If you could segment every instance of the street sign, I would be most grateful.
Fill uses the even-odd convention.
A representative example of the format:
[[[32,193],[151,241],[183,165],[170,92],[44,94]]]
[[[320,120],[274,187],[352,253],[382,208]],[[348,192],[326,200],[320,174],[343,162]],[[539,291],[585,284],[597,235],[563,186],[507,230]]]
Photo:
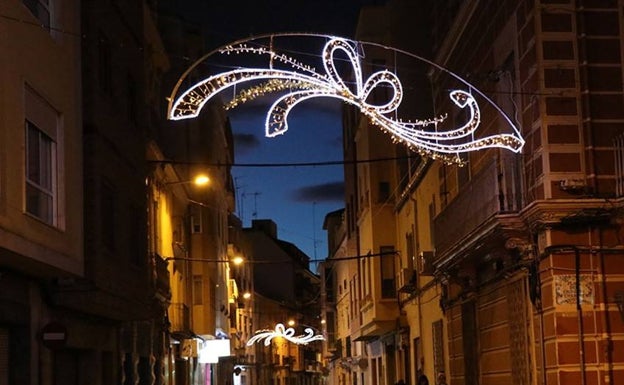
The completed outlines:
[[[58,349],[62,348],[66,345],[67,339],[67,331],[66,327],[62,324],[56,321],[52,321],[44,326],[41,330],[41,338],[43,345],[50,349]]]

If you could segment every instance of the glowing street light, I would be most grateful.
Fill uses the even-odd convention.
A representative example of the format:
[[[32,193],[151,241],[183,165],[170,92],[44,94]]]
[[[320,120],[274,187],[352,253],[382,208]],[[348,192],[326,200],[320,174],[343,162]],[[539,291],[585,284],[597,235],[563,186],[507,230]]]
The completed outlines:
[[[194,178],[193,183],[198,186],[202,186],[207,185],[210,181],[209,177],[203,174],[199,174]]]
[[[210,182],[210,178],[207,175],[203,174],[198,174],[191,180],[183,181],[169,182],[165,184],[170,185],[189,184],[193,184],[196,186],[206,186]]]
[[[233,258],[232,257],[231,262],[235,265],[241,265],[244,261],[243,257],[237,256]]]

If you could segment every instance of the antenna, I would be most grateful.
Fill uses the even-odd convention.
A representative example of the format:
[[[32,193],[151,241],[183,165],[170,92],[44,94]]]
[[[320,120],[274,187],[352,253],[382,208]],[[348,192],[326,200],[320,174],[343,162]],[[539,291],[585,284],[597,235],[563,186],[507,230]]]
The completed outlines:
[[[315,213],[316,202],[314,200],[312,203],[312,222],[313,232],[312,236],[313,244],[314,258],[316,261],[317,257],[317,245],[316,232]]]
[[[238,185],[238,181],[241,177],[234,177],[234,188],[237,213],[242,223],[244,223],[243,216],[244,212],[243,207],[244,207],[243,203],[243,199],[245,196],[244,191],[240,194],[237,192],[242,191],[243,186],[245,185],[241,186]]]
[[[253,192],[252,194],[254,198],[254,210],[252,213],[252,218],[257,219],[257,213],[258,215],[257,208],[257,196],[262,194],[260,193],[262,192]]]

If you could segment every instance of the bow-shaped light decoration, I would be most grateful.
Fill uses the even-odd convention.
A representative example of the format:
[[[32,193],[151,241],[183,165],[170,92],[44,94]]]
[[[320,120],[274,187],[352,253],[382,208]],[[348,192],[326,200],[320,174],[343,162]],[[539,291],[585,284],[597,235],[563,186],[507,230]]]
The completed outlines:
[[[238,68],[213,75],[193,85],[169,106],[169,119],[176,120],[196,117],[209,99],[225,89],[245,82],[262,80],[268,82],[262,87],[253,87],[229,104],[233,106],[268,92],[285,91],[269,108],[265,123],[266,136],[271,137],[285,133],[288,129],[288,114],[299,102],[316,97],[333,97],[358,107],[367,118],[398,141],[403,142],[412,149],[432,158],[440,158],[448,162],[458,162],[456,154],[491,147],[503,148],[516,152],[521,151],[524,142],[518,129],[495,104],[481,93],[504,117],[513,130],[514,134],[498,134],[475,139],[474,135],[481,121],[480,109],[473,95],[463,90],[454,90],[449,93],[450,100],[460,108],[467,108],[469,113],[468,121],[459,128],[437,132],[438,125],[446,119],[446,115],[431,119],[406,122],[389,117],[400,105],[403,95],[402,83],[395,74],[387,70],[375,72],[364,81],[360,60],[354,45],[343,39],[334,37],[328,40],[323,49],[322,58],[325,73],[319,73],[314,69],[284,54],[262,46],[251,47],[243,43],[226,46],[218,51],[220,55],[241,54],[265,55],[269,60],[268,68]],[[353,91],[340,76],[335,65],[337,51],[341,51],[350,63],[355,85]],[[371,104],[367,100],[372,91],[381,85],[393,91],[390,100],[380,105]],[[275,62],[291,66],[293,70],[278,69],[273,66]],[[466,81],[444,69],[448,73],[468,85]],[[433,126],[433,130],[424,128]]]
[[[281,323],[277,323],[274,330],[270,330],[258,332],[247,341],[247,346],[251,346],[256,343],[264,339],[264,345],[269,346],[273,338],[280,337],[284,338],[287,340],[296,344],[307,344],[313,341],[324,340],[323,335],[314,335],[313,329],[308,327],[304,329],[305,334],[303,335],[295,336],[295,330],[292,328],[287,328]]]

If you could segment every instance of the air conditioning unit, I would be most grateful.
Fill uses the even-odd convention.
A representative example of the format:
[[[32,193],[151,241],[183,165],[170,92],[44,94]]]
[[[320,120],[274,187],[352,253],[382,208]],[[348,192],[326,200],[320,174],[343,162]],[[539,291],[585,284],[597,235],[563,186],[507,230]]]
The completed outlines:
[[[399,292],[412,292],[415,288],[416,282],[416,278],[414,270],[409,268],[401,268],[399,272],[397,282],[398,280],[398,288]]]
[[[569,178],[571,179],[564,179],[559,181],[559,186],[561,190],[566,191],[573,191],[571,192],[581,191],[585,189],[586,187],[586,183],[584,179],[575,179]]]
[[[420,275],[429,276],[433,275],[434,271],[433,261],[434,259],[434,251],[423,251],[419,253],[418,262],[418,271]]]

